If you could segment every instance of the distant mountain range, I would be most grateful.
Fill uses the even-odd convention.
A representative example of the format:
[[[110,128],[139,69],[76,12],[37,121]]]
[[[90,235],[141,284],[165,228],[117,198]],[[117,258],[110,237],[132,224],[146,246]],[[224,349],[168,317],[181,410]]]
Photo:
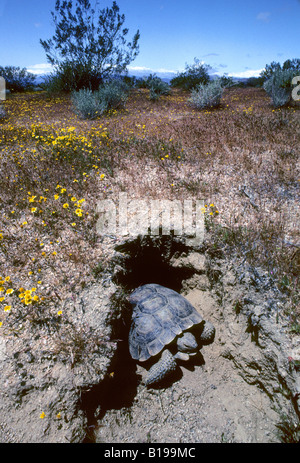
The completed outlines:
[[[163,80],[169,83],[172,79],[178,75],[178,73],[176,72],[169,71],[161,72],[157,72],[150,70],[129,70],[128,74],[129,76],[133,76],[137,78],[141,78],[146,77],[146,78],[151,74],[153,74],[159,77]],[[248,80],[247,78],[242,78],[232,77],[233,81],[237,81],[244,82]],[[212,74],[209,76],[213,79],[214,79],[221,76],[216,74]]]
[[[156,72],[149,69],[149,70],[145,69],[145,70],[141,69],[143,70],[129,70],[127,74],[131,77],[142,78],[146,78],[151,74],[155,75],[159,77],[164,81],[168,83],[175,77],[176,77],[177,73],[173,72]],[[45,79],[50,74],[39,74],[34,77],[36,77],[35,84],[37,85],[43,83]],[[242,78],[232,77],[233,81],[238,82],[245,82],[249,79],[245,78]],[[221,76],[216,74],[212,74],[211,77],[213,79]]]
[[[143,78],[147,78],[150,74],[154,74],[159,77],[163,80],[167,82],[171,82],[169,81],[177,75],[178,74],[171,72],[156,72],[149,70],[136,70],[132,71],[129,71],[128,74],[130,77]],[[39,84],[44,82],[45,78],[50,75],[48,74],[39,74],[35,75],[35,84]]]

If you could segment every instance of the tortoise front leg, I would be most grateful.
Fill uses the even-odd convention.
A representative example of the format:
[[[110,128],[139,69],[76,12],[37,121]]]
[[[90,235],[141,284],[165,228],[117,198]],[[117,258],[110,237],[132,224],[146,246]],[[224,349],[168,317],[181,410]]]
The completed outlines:
[[[159,382],[165,378],[172,372],[176,370],[177,366],[176,361],[171,353],[168,349],[165,349],[162,354],[160,360],[151,367],[148,372],[147,376],[144,381],[145,386],[150,386],[154,384]]]

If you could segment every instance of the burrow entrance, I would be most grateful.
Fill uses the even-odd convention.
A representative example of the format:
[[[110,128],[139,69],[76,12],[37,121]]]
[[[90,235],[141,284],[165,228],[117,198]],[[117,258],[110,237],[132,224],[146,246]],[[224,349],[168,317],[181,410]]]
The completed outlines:
[[[174,290],[180,293],[184,281],[191,278],[195,274],[195,269],[188,265],[174,266],[172,262],[189,254],[193,249],[182,240],[171,235],[155,237],[146,236],[128,240],[116,246],[115,253],[111,261],[111,271],[113,283],[117,285],[118,289],[111,299],[112,313],[112,340],[118,341],[118,346],[105,379],[101,383],[82,395],[81,400],[81,408],[85,411],[88,421],[88,430],[85,442],[93,442],[96,422],[102,419],[108,410],[118,410],[122,408],[130,408],[134,401],[141,378],[137,373],[136,362],[132,360],[129,352],[128,343],[132,309],[126,298],[138,286],[149,283],[156,283]],[[157,388],[169,386],[170,378],[161,384]],[[180,372],[172,378],[173,382],[179,379]]]

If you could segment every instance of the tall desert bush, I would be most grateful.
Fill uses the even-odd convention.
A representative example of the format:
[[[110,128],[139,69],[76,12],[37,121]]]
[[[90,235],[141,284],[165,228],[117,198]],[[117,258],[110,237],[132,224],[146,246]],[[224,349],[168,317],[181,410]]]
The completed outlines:
[[[34,85],[35,77],[32,73],[28,72],[26,68],[22,68],[13,66],[6,66],[4,67],[0,66],[0,76],[4,78],[6,83],[6,89],[15,92],[23,92],[28,88]]]
[[[127,41],[128,28],[124,27],[125,15],[121,13],[116,1],[112,1],[112,6],[100,9],[99,2],[94,2],[94,8],[89,0],[55,0],[55,11],[51,13],[56,32],[50,39],[44,40],[40,39],[40,43],[45,50],[47,59],[58,74],[59,81],[55,81],[56,85],[64,82],[65,91],[79,90],[85,88],[96,90],[99,85],[99,79],[102,81],[124,72],[129,64],[135,59],[139,51],[138,43],[140,36],[139,30],[135,33],[131,41]]]
[[[209,81],[209,75],[208,71],[212,68],[210,66],[202,63],[197,59],[195,57],[193,65],[186,65],[185,71],[180,73],[172,79],[170,83],[172,87],[176,87],[180,88],[184,90],[191,90],[195,88],[200,84],[207,84]]]

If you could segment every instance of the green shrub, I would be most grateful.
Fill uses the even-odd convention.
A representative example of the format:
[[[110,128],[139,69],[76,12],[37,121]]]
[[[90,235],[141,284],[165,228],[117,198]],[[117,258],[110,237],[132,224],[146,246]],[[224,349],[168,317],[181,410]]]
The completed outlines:
[[[72,93],[72,102],[76,113],[81,117],[85,119],[94,119],[102,114],[114,109],[119,109],[124,107],[127,100],[129,88],[123,80],[112,80],[100,86],[98,90],[94,92],[89,89],[81,89]]]
[[[72,92],[72,101],[74,109],[77,114],[84,119],[93,119],[102,114],[102,108],[100,104],[92,90],[86,89],[81,89],[82,90]]]
[[[170,83],[172,87],[176,87],[181,88],[184,90],[191,90],[196,87],[200,84],[207,84],[210,80],[208,72],[211,68],[209,65],[205,65],[195,58],[194,60],[194,64],[190,66],[186,64],[186,69],[184,72],[180,73],[174,78],[172,79]]]
[[[101,76],[97,72],[92,70],[88,67],[76,62],[67,61],[67,62],[62,63],[56,67],[56,72],[47,77],[45,82],[49,93],[55,93],[64,92],[69,93],[75,90],[76,91],[87,88],[96,91],[102,82]]]
[[[150,75],[146,81],[146,85],[148,89],[149,87],[150,93],[150,100],[155,101],[159,99],[161,95],[169,95],[170,93],[170,89],[169,85],[160,78],[154,75]]]
[[[251,77],[247,79],[246,86],[249,87],[254,87],[258,88],[262,87],[265,81],[265,78],[263,77]]]
[[[103,113],[111,110],[124,108],[128,97],[129,89],[128,85],[123,80],[117,79],[109,81],[99,87],[99,90],[95,94],[98,101],[100,102]]]
[[[147,79],[143,78],[137,78],[135,83],[135,87],[138,88],[144,88],[144,89],[148,88],[147,83]]]
[[[219,106],[223,93],[224,89],[221,84],[220,79],[218,79],[211,81],[207,85],[202,84],[198,85],[197,88],[193,89],[189,101],[192,105],[198,109],[202,109],[211,107],[215,107]]]
[[[61,81],[58,75],[53,73],[51,74],[50,74],[45,77],[43,85],[44,85],[44,89],[51,95],[52,94],[59,93],[65,91],[63,88],[65,86],[61,85]]]
[[[130,76],[124,75],[126,76],[121,77],[121,80],[125,83],[128,88],[132,88],[136,87],[137,80],[135,76]]]
[[[299,71],[292,69],[287,69],[283,70],[279,70],[275,71],[269,79],[264,82],[263,87],[264,89],[271,98],[275,108],[283,106],[290,103],[292,90],[293,89],[292,82],[293,77],[299,75]]]
[[[282,65],[278,62],[273,61],[271,64],[267,64],[264,69],[260,74],[260,76],[264,78],[264,80],[270,79],[274,74],[280,71],[291,70],[295,71],[299,76],[300,72],[300,60],[299,58],[295,58],[293,59],[287,59]]]
[[[0,76],[4,78],[6,83],[6,89],[16,92],[21,92],[25,91],[29,87],[34,86],[35,77],[33,74],[28,72],[26,68],[20,69],[20,67],[8,66],[4,67],[0,66]]]
[[[290,101],[291,97],[291,93],[289,89],[288,88],[284,88],[276,85],[273,85],[272,90],[272,98],[273,106],[276,108],[281,107],[287,105]]]
[[[228,88],[236,85],[232,77],[228,76],[225,74],[219,78],[221,86],[224,88]]]

